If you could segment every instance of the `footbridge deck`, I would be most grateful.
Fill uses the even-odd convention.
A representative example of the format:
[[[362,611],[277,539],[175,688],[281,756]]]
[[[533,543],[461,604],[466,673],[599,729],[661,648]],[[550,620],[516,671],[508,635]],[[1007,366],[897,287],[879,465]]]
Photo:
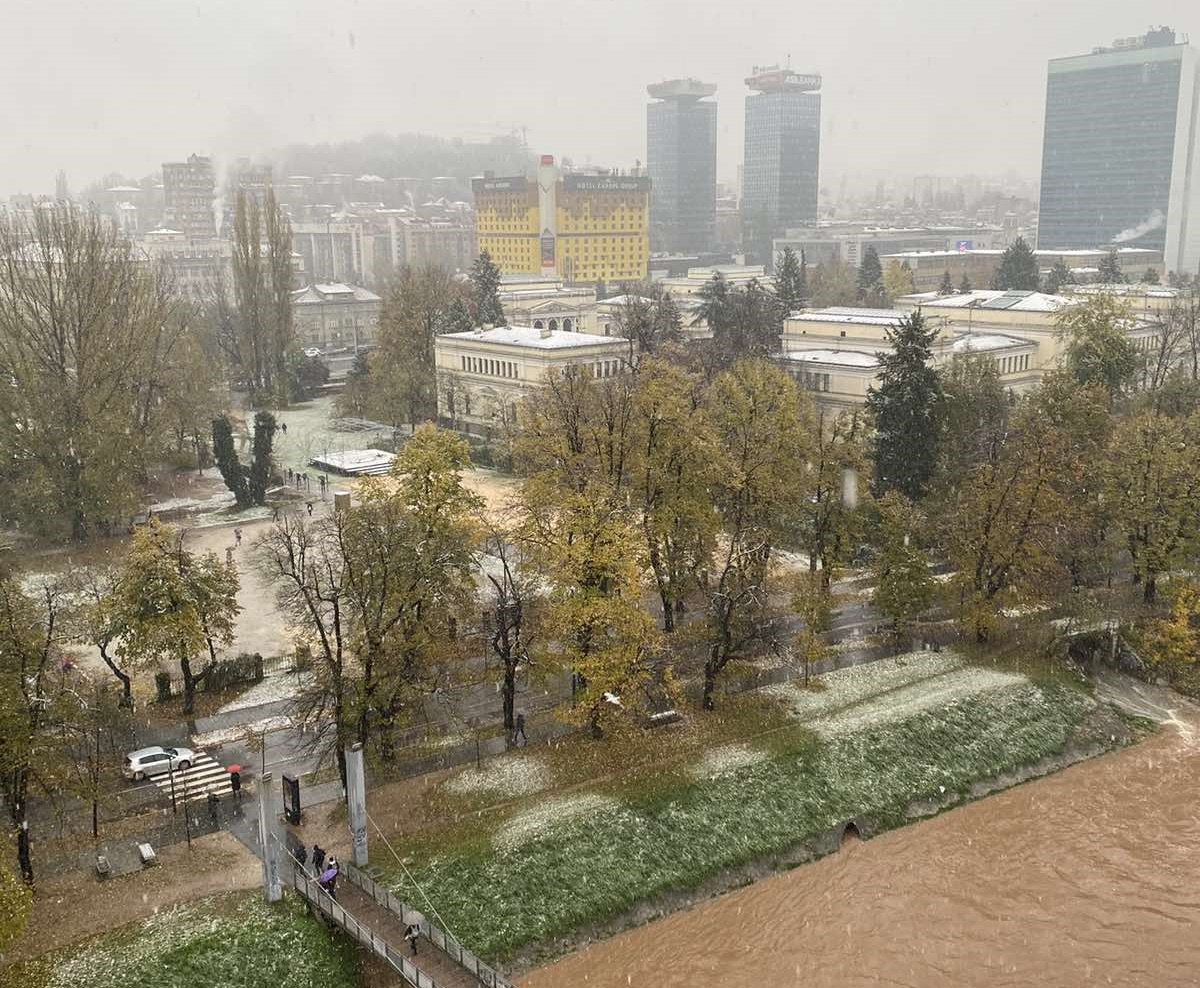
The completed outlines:
[[[342,864],[335,900],[302,868],[292,867],[284,869],[288,884],[327,919],[341,928],[360,944],[385,962],[415,988],[514,988],[509,982],[419,912],[398,900],[393,893],[353,866]],[[414,956],[403,935],[411,924],[420,930],[417,952]]]

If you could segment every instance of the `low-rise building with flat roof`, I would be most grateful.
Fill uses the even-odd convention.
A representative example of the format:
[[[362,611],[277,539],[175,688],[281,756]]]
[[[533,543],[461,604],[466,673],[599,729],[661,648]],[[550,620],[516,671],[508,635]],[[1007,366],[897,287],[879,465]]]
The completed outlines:
[[[439,419],[452,428],[486,436],[518,421],[520,401],[542,385],[550,375],[574,366],[601,380],[624,373],[637,357],[629,341],[621,338],[556,329],[509,325],[435,336],[435,362],[437,377]]]

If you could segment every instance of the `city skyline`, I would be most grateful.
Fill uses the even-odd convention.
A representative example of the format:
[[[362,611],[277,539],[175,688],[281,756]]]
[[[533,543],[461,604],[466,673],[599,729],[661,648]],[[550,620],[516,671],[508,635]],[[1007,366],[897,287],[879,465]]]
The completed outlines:
[[[141,176],[194,152],[226,160],[296,143],[350,140],[372,133],[417,132],[467,138],[523,129],[532,148],[595,164],[645,163],[645,83],[695,75],[718,84],[718,175],[729,180],[741,161],[746,75],[753,65],[779,63],[823,74],[822,184],[834,190],[842,178],[902,174],[1039,174],[1046,63],[1147,29],[1126,5],[1063,3],[1053,9],[1023,0],[962,17],[961,5],[932,0],[919,8],[871,10],[869,16],[807,4],[763,8],[752,18],[722,18],[720,31],[692,5],[670,2],[644,7],[623,1],[596,8],[572,2],[532,7],[519,18],[507,9],[448,4],[413,12],[366,1],[332,20],[328,9],[304,0],[285,9],[275,2],[237,13],[229,0],[217,0],[213,17],[138,2],[102,12],[80,3],[55,8],[54,24],[36,3],[18,0],[9,23],[32,43],[16,47],[5,69],[16,79],[48,77],[0,111],[11,151],[0,164],[0,193],[48,192],[60,167],[76,187],[112,171]],[[494,57],[522,42],[529,11],[540,11],[536,27],[541,36],[585,37],[571,52],[572,73],[546,98],[547,75],[542,61]],[[1150,16],[1187,36],[1189,5],[1166,0]],[[620,42],[624,64],[637,64],[639,72],[611,72],[611,47]],[[954,141],[931,140],[930,127],[954,124]],[[596,106],[606,108],[602,126],[597,126]],[[429,85],[441,76],[453,84]]]

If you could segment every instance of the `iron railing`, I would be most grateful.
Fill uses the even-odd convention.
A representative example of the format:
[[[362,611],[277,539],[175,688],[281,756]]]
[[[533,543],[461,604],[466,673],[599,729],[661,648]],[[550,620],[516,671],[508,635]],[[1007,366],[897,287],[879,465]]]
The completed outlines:
[[[513,988],[510,982],[417,910],[405,904],[388,889],[352,865],[344,863],[341,867],[348,880],[367,895],[380,906],[397,916],[405,926],[415,925],[423,937],[446,954],[449,958],[478,979],[485,988]]]

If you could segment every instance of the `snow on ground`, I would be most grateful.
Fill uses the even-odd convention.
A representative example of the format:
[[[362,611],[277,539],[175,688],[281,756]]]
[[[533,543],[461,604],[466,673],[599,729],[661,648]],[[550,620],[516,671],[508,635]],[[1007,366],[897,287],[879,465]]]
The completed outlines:
[[[541,791],[550,785],[550,772],[537,758],[529,756],[508,756],[490,760],[481,768],[469,767],[443,784],[446,790],[457,795],[468,795],[525,796]]]
[[[604,812],[614,808],[618,805],[616,800],[593,793],[583,793],[569,796],[551,797],[516,815],[504,823],[494,835],[492,840],[500,850],[515,851],[519,846],[540,836],[555,826],[586,815]]]
[[[277,730],[286,729],[292,726],[291,718],[287,716],[275,716],[248,723],[215,730],[192,736],[192,748],[205,749],[244,739],[249,734],[259,735]]]
[[[966,665],[961,657],[953,653],[938,653],[917,653],[836,671],[823,676],[820,681],[824,689],[817,691],[805,690],[793,684],[768,687],[767,691],[783,698],[796,718],[803,720],[821,737],[829,738],[912,717],[924,710],[946,706],[958,700],[983,692],[1026,683],[1025,676]]]
[[[260,682],[255,684],[235,699],[219,708],[218,713],[223,714],[279,701],[292,699],[314,682],[311,671],[298,674],[291,673],[266,677]]]
[[[709,779],[734,773],[743,768],[749,767],[766,759],[766,752],[743,743],[729,743],[706,751],[697,763],[689,767],[689,773],[697,780]]]

